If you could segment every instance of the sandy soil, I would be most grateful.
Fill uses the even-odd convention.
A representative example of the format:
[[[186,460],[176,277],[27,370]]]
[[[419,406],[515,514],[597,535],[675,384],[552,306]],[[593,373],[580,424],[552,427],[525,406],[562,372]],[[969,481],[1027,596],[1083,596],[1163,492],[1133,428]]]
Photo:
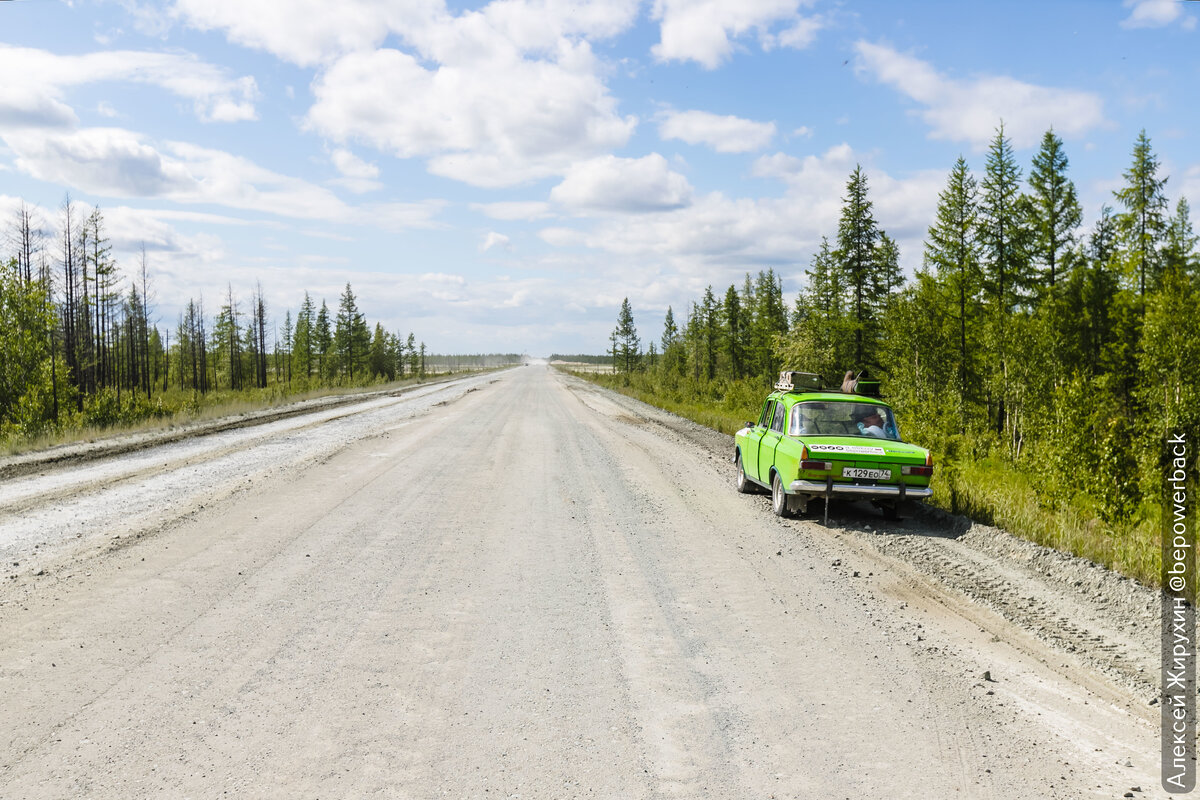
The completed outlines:
[[[547,368],[527,367],[251,428],[183,441],[6,481],[0,495],[0,795],[5,798],[280,797],[488,798],[1082,798],[1163,797],[1157,778],[1157,708],[1148,705],[1155,671],[1152,595],[1093,567],[1031,549],[1002,533],[931,515],[889,526],[866,506],[835,507],[829,526],[771,517],[767,499],[734,493],[730,439]]]

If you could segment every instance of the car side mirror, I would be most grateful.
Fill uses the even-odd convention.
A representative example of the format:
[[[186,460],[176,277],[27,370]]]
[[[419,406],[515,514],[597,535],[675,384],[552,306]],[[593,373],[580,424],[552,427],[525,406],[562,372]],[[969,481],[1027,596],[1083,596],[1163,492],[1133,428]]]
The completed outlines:
[[[749,421],[744,424],[745,429],[750,429],[754,427],[756,423],[752,422],[749,422]]]

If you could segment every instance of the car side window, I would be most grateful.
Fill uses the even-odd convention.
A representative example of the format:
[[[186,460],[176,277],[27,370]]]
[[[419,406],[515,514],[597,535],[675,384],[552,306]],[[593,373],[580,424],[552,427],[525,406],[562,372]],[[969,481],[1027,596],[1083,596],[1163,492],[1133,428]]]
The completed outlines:
[[[771,426],[771,430],[781,433],[783,432],[784,421],[785,417],[785,409],[783,404],[777,402]]]
[[[760,416],[758,423],[758,427],[766,427],[769,425],[772,418],[773,410],[775,404],[775,400],[768,400],[765,404]]]
[[[809,434],[809,429],[808,420],[801,414],[802,404],[798,403],[792,407],[789,423],[789,434],[795,436]]]

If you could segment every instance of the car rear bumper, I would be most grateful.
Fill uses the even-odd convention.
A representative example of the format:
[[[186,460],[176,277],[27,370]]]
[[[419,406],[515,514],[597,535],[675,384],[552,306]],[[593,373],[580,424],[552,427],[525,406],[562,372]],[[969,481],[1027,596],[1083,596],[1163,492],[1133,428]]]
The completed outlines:
[[[792,482],[788,487],[789,493],[823,496],[891,497],[909,499],[920,499],[930,497],[933,490],[929,487],[889,485],[870,485],[846,483],[833,483],[800,479]]]

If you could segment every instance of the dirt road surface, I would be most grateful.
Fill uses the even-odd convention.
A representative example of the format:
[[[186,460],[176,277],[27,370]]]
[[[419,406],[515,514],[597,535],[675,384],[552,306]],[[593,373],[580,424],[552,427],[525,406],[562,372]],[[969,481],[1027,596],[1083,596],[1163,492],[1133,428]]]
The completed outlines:
[[[889,526],[868,506],[835,507],[830,525],[771,517],[767,498],[735,494],[729,439],[547,368],[530,366],[302,417],[76,465],[58,465],[0,485],[0,798],[1072,798],[1164,797],[1159,781],[1152,596],[1132,584],[990,531],[926,517]]]

